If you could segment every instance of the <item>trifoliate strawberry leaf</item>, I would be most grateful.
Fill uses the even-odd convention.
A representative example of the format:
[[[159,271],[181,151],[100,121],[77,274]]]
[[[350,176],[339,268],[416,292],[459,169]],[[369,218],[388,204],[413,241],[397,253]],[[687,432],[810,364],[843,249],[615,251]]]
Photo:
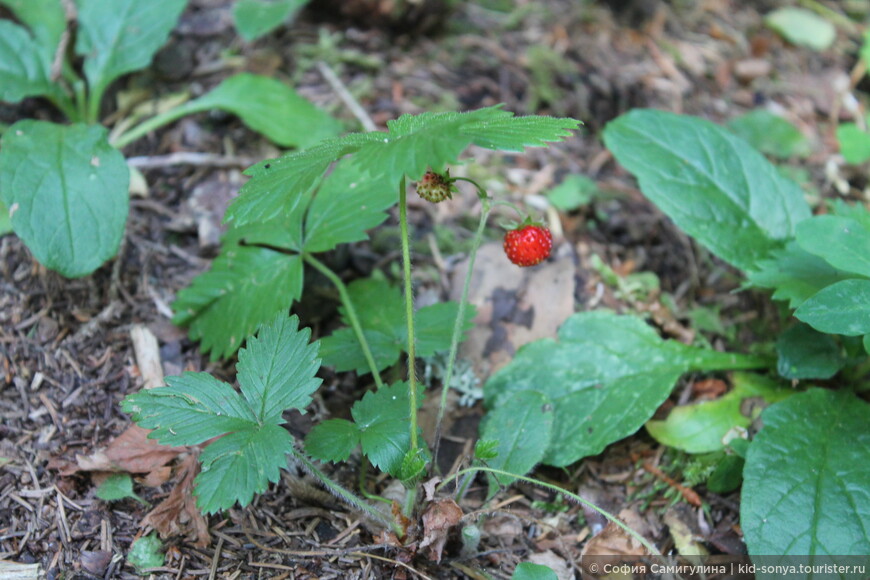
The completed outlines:
[[[237,502],[241,506],[249,505],[255,494],[264,493],[269,483],[278,481],[281,469],[287,466],[286,455],[293,451],[293,439],[287,430],[277,425],[269,423],[258,427],[231,433],[212,443],[200,455],[202,470],[195,480],[197,501],[197,506],[206,513],[214,513],[230,507]]]
[[[205,373],[186,373],[179,377],[167,377],[167,387],[151,389],[128,396],[121,405],[141,427],[154,430],[150,436],[167,445],[197,445],[219,436],[201,454],[202,471],[196,478],[198,505],[205,512],[211,513],[231,507],[236,501],[245,506],[255,494],[264,491],[269,482],[277,481],[280,468],[286,466],[286,454],[293,451],[292,437],[281,426],[283,410],[305,406],[321,380],[315,378],[317,343],[308,346],[309,330],[298,330],[298,319],[282,313],[264,325],[259,334],[239,355],[238,379],[241,392]]]
[[[309,252],[322,252],[331,250],[340,244],[363,240],[367,238],[366,231],[381,224],[387,217],[385,210],[395,204],[398,198],[397,191],[380,180],[374,179],[363,170],[359,164],[347,159],[339,163],[318,189],[305,217],[305,250]]]
[[[403,382],[381,388],[375,392],[369,392],[353,406],[351,413],[358,429],[363,452],[376,467],[395,476],[401,468],[403,458],[410,447],[410,426],[408,384]]]
[[[379,371],[397,363],[401,354],[407,347],[407,329],[401,292],[382,278],[369,278],[355,281],[348,286],[348,293],[357,312],[360,323]],[[453,326],[458,310],[458,304],[453,301],[420,308],[416,313],[417,326],[417,348],[419,356],[429,356],[449,349]],[[339,329],[330,336],[323,339],[321,353],[325,365],[333,367],[340,372],[350,370],[365,373],[370,371],[354,333],[349,329]],[[463,331],[469,329],[476,310],[470,306],[467,310]],[[346,312],[341,308],[343,320],[348,323]]]
[[[241,345],[244,339],[255,332],[260,325],[278,312],[285,311],[301,296],[303,277],[302,257],[259,247],[248,247],[230,244],[214,261],[210,270],[197,277],[189,287],[181,291],[173,304],[175,324],[188,326],[191,340],[200,340],[203,352],[211,351],[212,360],[233,354]]]
[[[330,462],[346,461],[355,448],[360,444],[360,431],[356,424],[344,419],[330,419],[314,426],[305,439],[305,449],[308,454],[317,459]]]
[[[299,331],[297,317],[279,316],[270,324],[264,326],[257,336],[248,340],[246,348],[239,353],[238,381],[246,387],[242,392],[260,423],[281,423],[283,411],[290,408],[303,409],[310,403],[310,396],[319,386],[322,380],[314,376],[320,366],[320,361],[317,357],[318,344],[309,344],[310,330],[306,328]]]
[[[384,188],[396,188],[404,175],[415,181],[430,166],[439,169],[458,160],[462,152],[472,144],[492,149],[519,151],[528,146],[541,146],[548,142],[560,141],[580,125],[579,120],[544,117],[517,117],[497,106],[464,113],[424,113],[416,116],[406,115],[388,123],[388,132],[357,133],[325,141],[308,149],[255,165],[245,173],[254,178],[244,186],[239,197],[228,209],[226,219],[239,225],[271,218],[294,208],[300,195],[316,186],[330,164],[346,155],[356,153],[355,162],[383,184]]]

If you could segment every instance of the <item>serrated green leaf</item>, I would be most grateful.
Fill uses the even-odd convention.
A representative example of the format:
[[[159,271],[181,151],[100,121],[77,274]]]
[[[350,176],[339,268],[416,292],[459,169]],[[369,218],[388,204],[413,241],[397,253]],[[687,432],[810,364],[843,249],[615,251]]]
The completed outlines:
[[[150,436],[165,445],[173,446],[196,445],[229,432],[250,429],[258,425],[257,417],[241,395],[229,385],[203,372],[187,372],[182,375],[166,377],[166,387],[142,391],[127,396],[122,403],[122,410],[132,415],[133,420],[143,428],[153,430]]]
[[[817,332],[805,324],[797,324],[783,333],[777,341],[776,346],[778,357],[777,370],[781,377],[794,380],[809,379],[828,379],[832,377],[847,363],[839,345],[831,336]]]
[[[367,239],[366,231],[381,224],[387,217],[385,210],[399,201],[397,191],[387,185],[381,180],[372,178],[357,163],[347,160],[338,163],[332,172],[322,183],[309,207],[305,220],[305,250],[309,252],[326,252],[343,243],[348,243]]]
[[[397,477],[401,468],[403,459],[410,446],[410,428],[408,383],[400,382],[382,388],[375,392],[369,392],[353,405],[351,413],[358,429],[363,452],[377,468]]]
[[[843,123],[838,126],[836,130],[836,136],[840,148],[840,152],[847,163],[858,165],[870,159],[870,135],[867,131],[863,130],[854,123]]]
[[[378,370],[383,370],[396,363],[407,346],[407,329],[401,292],[382,278],[375,277],[353,281],[348,287],[348,293],[355,308]],[[454,321],[458,312],[458,303],[448,302],[420,308],[415,314],[417,322],[417,351],[419,356],[430,356],[437,352],[449,349]],[[339,372],[351,370],[366,374],[370,370],[354,333],[345,327],[322,339],[321,355],[325,365],[333,367]],[[467,308],[464,330],[468,330],[475,315],[475,308]],[[345,323],[349,323],[345,311],[341,308],[342,317]]]
[[[278,481],[281,469],[287,466],[287,455],[293,451],[293,439],[287,430],[275,424],[266,424],[228,434],[207,446],[200,456],[202,470],[195,480],[195,494],[197,498],[197,507],[207,514],[230,508],[237,502],[242,506],[248,505],[256,494],[264,492],[270,482]]]
[[[558,580],[557,574],[548,566],[536,564],[528,562],[523,562],[517,565],[511,577],[511,580]]]
[[[238,378],[243,394],[260,423],[282,423],[282,412],[288,409],[304,410],[311,400],[310,396],[319,386],[322,380],[314,376],[320,367],[320,361],[317,357],[318,343],[309,344],[310,329],[298,330],[298,317],[280,313],[275,319],[263,326],[257,336],[248,340],[246,347],[239,352]]]
[[[41,46],[24,28],[6,20],[0,20],[0,101],[16,103],[27,97],[53,94],[56,90],[51,80],[48,66],[40,56],[42,50]]]
[[[182,106],[182,110],[187,114],[215,109],[227,111],[238,116],[246,125],[284,147],[307,147],[338,134],[342,128],[339,122],[304,98],[286,84],[276,79],[248,73],[241,73],[228,78],[207,94]]]
[[[188,326],[191,340],[200,340],[203,352],[211,352],[212,360],[230,355],[238,349],[246,337],[255,333],[259,326],[273,317],[279,312],[286,311],[301,295],[303,280],[303,269],[301,256],[289,255],[265,248],[230,245],[215,259],[210,270],[196,277],[191,285],[180,292],[172,306],[175,313],[173,323]]]
[[[165,42],[187,4],[187,0],[151,0],[144,2],[137,0],[76,0],[79,26],[75,49],[78,55],[85,57],[84,72],[93,94],[101,94],[106,87],[123,74],[144,68],[149,64],[153,56]]]
[[[355,423],[342,419],[329,419],[314,426],[305,438],[305,450],[311,456],[322,461],[329,461],[333,462],[346,461],[355,448],[360,444],[360,432]]]
[[[812,389],[769,407],[762,415],[763,427],[751,444],[747,455],[741,499],[741,525],[750,555],[765,555],[764,564],[790,563],[788,557],[794,555],[810,556],[801,562],[810,565],[837,562],[839,556],[870,554],[870,450],[870,405],[850,393]],[[796,575],[795,578],[817,578],[811,575]]]
[[[796,240],[802,249],[820,257],[839,270],[865,276],[870,276],[870,232],[860,223],[850,218],[831,215],[820,215],[799,223],[796,232]]]
[[[804,135],[791,123],[782,117],[764,109],[757,109],[728,121],[728,128],[763,153],[782,159],[787,159],[795,156],[806,157],[810,152],[810,144]]]
[[[124,232],[128,210],[128,195],[129,171],[122,154],[108,144],[106,131],[103,127],[80,125],[63,126],[41,121],[24,120],[15,124],[6,131],[0,141],[0,196],[12,213],[12,227],[42,264],[68,277],[88,275],[116,253]]]
[[[496,408],[485,416],[480,435],[482,439],[497,441],[497,455],[488,461],[489,467],[517,474],[526,474],[543,460],[547,450],[551,447],[554,421],[553,407],[548,397],[540,391],[524,390],[515,392],[501,400]],[[488,473],[490,497],[501,487],[510,485],[516,478]]]
[[[807,47],[817,51],[823,51],[830,47],[836,38],[836,29],[832,23],[811,11],[803,8],[795,7],[784,7],[773,11],[765,16],[765,23],[787,40],[795,45]]]
[[[795,317],[822,332],[850,336],[856,336],[870,333],[870,280],[852,279],[835,283],[823,289],[803,302],[794,313]]]
[[[162,566],[164,562],[164,557],[161,551],[163,547],[162,543],[155,533],[139,538],[133,542],[130,551],[127,555],[127,560],[140,573],[150,568],[154,568]]]
[[[98,487],[95,491],[95,495],[100,499],[107,501],[117,501],[129,498],[143,504],[148,504],[133,491],[133,484],[132,479],[129,473],[113,473],[108,476]]]
[[[44,71],[50,71],[61,37],[66,27],[66,15],[60,0],[0,0],[0,4],[7,6],[13,13],[17,19],[28,27],[36,40],[37,49],[42,61]],[[0,38],[5,36],[0,32]],[[0,58],[0,63],[5,59]],[[0,81],[0,86],[4,85]]]
[[[609,123],[604,132],[604,140],[619,162],[635,175],[644,194],[686,232],[727,262],[744,271],[756,270],[758,262],[768,257],[794,236],[795,225],[811,215],[799,186],[781,176],[775,167],[743,141],[726,130],[703,119],[654,110],[634,110]]]
[[[755,270],[747,273],[748,281],[752,286],[774,290],[772,297],[777,300],[788,301],[790,308],[797,308],[807,299],[829,285],[851,277],[848,273],[838,270],[823,259],[805,251],[793,240],[782,249],[776,250],[772,253],[770,259],[761,261],[757,265]]]
[[[464,113],[424,113],[416,116],[406,115],[388,123],[389,132],[359,133],[325,141],[308,149],[258,164],[245,173],[254,178],[243,187],[239,197],[228,209],[226,220],[241,224],[265,220],[292,210],[297,202],[297,196],[315,187],[330,164],[349,154],[356,153],[355,162],[367,170],[387,188],[397,188],[403,175],[415,181],[429,166],[439,169],[458,160],[460,154],[471,144],[496,149],[519,151],[528,146],[539,146],[562,139],[579,126],[577,120],[545,117],[515,117],[497,106]]]
[[[307,0],[238,0],[233,6],[233,17],[238,33],[246,42],[250,42],[263,36],[280,26],[309,1]]]
[[[678,406],[673,409],[665,420],[651,420],[646,423],[646,428],[650,435],[662,444],[694,454],[717,451],[724,448],[723,437],[735,427],[747,428],[755,417],[743,413],[743,401],[750,398],[759,398],[768,403],[774,403],[791,395],[793,391],[762,376],[736,372],[733,376],[733,389],[716,400]],[[760,407],[756,406],[751,408],[756,414],[760,412]]]
[[[550,398],[555,411],[552,443],[544,459],[546,465],[565,466],[583,457],[600,453],[606,445],[632,434],[644,424],[669,394],[680,375],[691,370],[695,371],[767,367],[769,362],[755,357],[724,353],[687,346],[672,340],[662,340],[654,330],[638,318],[599,311],[574,314],[559,329],[559,341],[544,339],[527,344],[519,350],[513,361],[492,376],[484,387],[487,409],[497,409],[503,398],[515,392],[527,390],[540,391]]]

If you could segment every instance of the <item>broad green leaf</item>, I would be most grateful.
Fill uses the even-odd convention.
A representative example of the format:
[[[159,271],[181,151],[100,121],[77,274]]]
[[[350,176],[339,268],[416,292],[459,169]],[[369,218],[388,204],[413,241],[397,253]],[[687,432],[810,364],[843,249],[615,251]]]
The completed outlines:
[[[109,84],[123,74],[145,68],[159,48],[165,43],[186,5],[188,0],[150,0],[146,2],[138,0],[76,0],[79,26],[76,42],[76,53],[84,58],[84,72],[93,94],[100,95]]]
[[[838,556],[870,554],[870,453],[870,405],[850,393],[812,389],[769,407],[762,415],[763,427],[750,446],[746,460],[741,498],[741,525],[750,555],[765,555],[764,564],[790,563],[788,557],[794,555],[810,556],[802,563],[811,564],[837,563]],[[808,574],[792,576],[796,578],[821,578]]]
[[[407,347],[407,328],[405,319],[404,300],[399,289],[391,285],[385,279],[372,277],[355,281],[348,286],[348,293],[353,304],[378,369],[383,370],[396,363]],[[449,349],[454,322],[458,312],[458,303],[448,302],[422,307],[415,313],[418,356],[429,356]],[[371,372],[355,335],[350,328],[342,328],[321,340],[323,363],[340,371],[355,370],[361,373]],[[468,330],[475,315],[474,307],[467,307],[463,332]],[[344,323],[350,324],[343,306],[340,310]]]
[[[161,552],[163,545],[161,541],[156,534],[145,535],[134,541],[127,556],[127,561],[134,566],[137,571],[141,573],[150,568],[155,568],[163,566],[164,562],[164,557]]]
[[[250,42],[267,34],[281,25],[309,1],[307,0],[239,0],[233,6],[233,16],[238,33],[245,41]]]
[[[25,120],[16,123],[5,132],[0,143],[0,197],[12,213],[12,226],[16,233],[28,246],[36,259],[44,265],[68,277],[77,277],[89,274],[115,254],[123,236],[128,210],[128,195],[129,171],[122,154],[108,144],[106,131],[103,127],[82,125],[62,126],[46,122]]]
[[[211,352],[212,360],[231,355],[239,348],[246,337],[255,333],[258,327],[272,318],[279,312],[286,311],[301,294],[303,279],[302,258],[264,248],[230,245],[215,259],[210,270],[198,276],[190,286],[181,291],[172,306],[175,313],[173,323],[189,326],[189,334],[192,340],[200,340],[203,352]]]
[[[329,115],[316,107],[286,84],[276,79],[248,73],[241,73],[227,79],[207,94],[180,107],[185,114],[218,109],[233,113],[252,129],[261,133],[279,145],[286,147],[308,147],[339,133],[342,125]]]
[[[401,382],[381,388],[375,392],[369,392],[353,405],[351,413],[358,429],[363,452],[376,467],[395,476],[399,473],[404,456],[410,447],[409,388],[407,383]]]
[[[803,302],[794,313],[795,317],[821,332],[854,336],[870,333],[870,280],[857,279],[839,281],[823,289]]]
[[[243,388],[243,393],[259,422],[282,423],[282,412],[291,408],[303,410],[311,401],[310,395],[318,388],[322,380],[314,376],[320,367],[320,361],[317,357],[318,343],[309,344],[311,331],[307,328],[298,330],[299,319],[294,315],[289,317],[282,311],[271,321],[263,326],[257,336],[249,339],[245,348],[239,352],[238,379]]]
[[[755,270],[758,262],[768,257],[794,236],[795,225],[811,215],[799,186],[781,176],[774,166],[742,140],[717,125],[698,118],[651,110],[634,110],[609,123],[604,132],[604,140],[619,162],[635,175],[644,194],[681,228],[721,258],[738,268],[747,271]]]
[[[50,71],[62,35],[66,27],[66,15],[60,0],[0,0],[0,4],[7,6],[13,13],[17,19],[27,26],[34,36],[43,65],[45,71]],[[0,62],[4,61],[0,57]]]
[[[796,380],[805,379],[828,379],[832,377],[847,363],[839,345],[831,336],[817,332],[805,324],[797,324],[783,333],[777,341],[776,346],[778,356],[777,371],[783,378]]]
[[[480,435],[481,439],[498,441],[497,455],[486,463],[490,467],[521,475],[529,472],[544,459],[546,452],[550,447],[553,431],[554,413],[548,397],[539,391],[525,390],[516,392],[501,400],[497,407],[485,416]],[[494,474],[489,474],[490,497],[502,486],[510,485],[515,478]]]
[[[133,485],[132,478],[129,473],[113,473],[106,478],[98,487],[95,491],[95,495],[100,499],[107,501],[117,501],[129,498],[143,504],[148,504],[133,491]]]
[[[27,97],[52,94],[57,90],[50,80],[49,66],[41,57],[41,46],[24,28],[6,20],[0,20],[0,101],[16,103]]]
[[[315,425],[305,438],[305,450],[311,456],[322,461],[329,461],[333,462],[346,461],[355,448],[360,444],[360,432],[355,423],[344,419],[329,419]]]
[[[796,241],[805,251],[820,257],[839,270],[864,276],[870,277],[870,231],[860,223],[850,218],[831,215],[820,215],[804,221],[797,226]]]
[[[765,23],[791,43],[818,51],[823,51],[830,47],[836,37],[836,29],[832,23],[811,11],[803,8],[795,7],[784,7],[773,11],[765,16]]]
[[[0,202],[0,236],[2,236],[12,232],[13,231],[12,224],[8,209],[4,203]]]
[[[741,485],[743,479],[742,475],[745,463],[744,459],[737,455],[725,455],[720,461],[706,482],[707,488],[715,493],[724,494],[734,491]]]
[[[843,123],[838,126],[836,130],[837,139],[840,147],[840,151],[847,163],[854,164],[861,164],[870,159],[870,134],[860,128],[854,123]]]
[[[379,179],[374,179],[355,163],[345,161],[337,164],[333,171],[322,183],[308,209],[305,221],[305,250],[309,252],[321,252],[328,251],[343,243],[348,243],[367,239],[366,231],[381,224],[387,217],[385,210],[398,202],[398,191]]]
[[[387,188],[397,188],[403,175],[415,181],[430,166],[438,170],[458,160],[461,153],[470,145],[475,144],[486,148],[520,151],[529,146],[540,146],[566,137],[580,125],[577,120],[535,116],[517,118],[497,106],[464,113],[425,113],[415,116],[405,115],[388,123],[388,132],[357,133],[319,143],[311,148],[258,164],[245,172],[254,178],[244,186],[239,197],[228,209],[226,220],[241,224],[264,220],[294,208],[298,196],[315,187],[330,164],[348,154],[357,153],[356,161],[360,167],[364,167]]]
[[[747,276],[749,285],[774,290],[772,297],[777,300],[788,301],[790,308],[796,308],[809,298],[824,288],[834,283],[852,277],[847,273],[836,269],[823,259],[805,251],[793,240],[787,244],[785,248],[774,251],[769,259],[759,262],[755,271],[748,272]]]
[[[511,580],[558,580],[557,574],[548,566],[536,564],[528,562],[522,562],[516,566],[514,572],[511,577]]]
[[[196,445],[229,432],[251,429],[258,425],[257,417],[241,395],[229,385],[204,372],[187,372],[180,376],[166,377],[167,386],[138,392],[127,396],[122,403],[123,412],[131,414],[134,421],[141,427],[154,430],[149,436],[166,445],[173,446]]]
[[[791,123],[782,117],[764,109],[757,109],[728,121],[728,128],[763,153],[782,159],[787,159],[795,156],[806,157],[810,152],[810,145],[805,136]]]
[[[655,330],[638,318],[603,311],[574,314],[559,329],[559,342],[547,339],[533,342],[521,348],[513,360],[489,379],[484,388],[487,409],[497,409],[503,398],[524,390],[540,391],[550,398],[555,412],[552,443],[544,459],[547,465],[564,466],[584,457],[598,454],[609,444],[632,434],[641,427],[668,396],[677,380],[683,372],[766,367],[769,362],[755,357],[724,353],[687,346],[675,341],[663,341]]]
[[[755,415],[744,414],[743,404],[746,399],[759,398],[768,403],[774,403],[791,395],[792,391],[762,376],[742,373],[735,373],[733,377],[733,389],[717,400],[679,406],[673,409],[665,420],[651,420],[646,423],[647,431],[662,444],[696,454],[717,451],[724,448],[723,437],[735,427],[747,428],[761,409],[758,405],[750,405],[748,410]]]
[[[197,498],[197,507],[208,514],[230,508],[237,502],[242,506],[249,505],[254,495],[265,491],[269,483],[278,481],[281,469],[287,466],[287,455],[293,451],[293,439],[287,430],[277,425],[270,423],[228,434],[208,445],[200,456],[202,470],[195,480],[195,494]]]

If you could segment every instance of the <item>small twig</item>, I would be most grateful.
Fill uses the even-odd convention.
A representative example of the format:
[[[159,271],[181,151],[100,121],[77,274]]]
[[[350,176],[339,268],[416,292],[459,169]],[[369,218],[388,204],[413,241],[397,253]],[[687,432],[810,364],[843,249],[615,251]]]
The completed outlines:
[[[702,503],[700,496],[692,489],[682,485],[678,482],[666,474],[659,468],[654,465],[650,462],[645,462],[642,467],[648,472],[679,492],[686,502],[696,507],[700,507]]]
[[[210,580],[214,580],[216,577],[217,570],[224,541],[223,537],[219,535],[217,545],[213,556],[209,574],[208,579]]]
[[[165,155],[132,157],[127,159],[128,166],[142,169],[159,168],[178,165],[186,165],[220,167],[247,167],[254,164],[253,158],[237,156],[230,156],[207,153],[181,151]]]
[[[324,61],[319,61],[317,64],[318,69],[334,91],[367,131],[376,131],[377,127],[375,123],[331,68]]]

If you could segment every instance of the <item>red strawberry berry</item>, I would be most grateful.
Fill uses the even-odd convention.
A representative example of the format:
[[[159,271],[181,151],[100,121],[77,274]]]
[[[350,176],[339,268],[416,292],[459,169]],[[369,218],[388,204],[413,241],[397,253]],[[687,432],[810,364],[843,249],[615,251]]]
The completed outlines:
[[[447,199],[452,199],[452,195],[454,188],[450,180],[449,175],[445,176],[430,170],[426,172],[417,184],[416,188],[419,195],[424,199],[433,203],[438,203]]]
[[[550,231],[545,227],[535,224],[523,225],[506,233],[504,237],[503,248],[509,260],[518,266],[525,267],[537,265],[550,255],[552,247],[552,236]]]

